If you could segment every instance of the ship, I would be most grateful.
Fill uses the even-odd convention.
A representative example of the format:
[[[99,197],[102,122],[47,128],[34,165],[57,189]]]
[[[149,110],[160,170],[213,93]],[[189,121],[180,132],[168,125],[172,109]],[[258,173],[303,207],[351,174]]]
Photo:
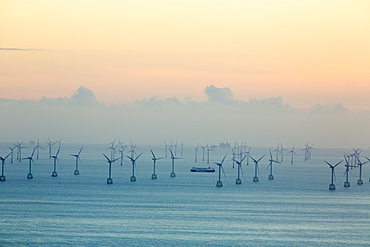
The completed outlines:
[[[215,172],[215,168],[211,167],[204,168],[194,167],[193,167],[189,170],[192,172]]]

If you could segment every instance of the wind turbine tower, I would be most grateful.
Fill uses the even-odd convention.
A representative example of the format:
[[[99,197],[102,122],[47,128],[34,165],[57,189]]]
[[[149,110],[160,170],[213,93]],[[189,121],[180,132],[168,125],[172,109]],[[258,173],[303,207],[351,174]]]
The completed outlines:
[[[9,154],[10,156],[12,152],[10,153],[6,156],[4,157],[6,158],[0,157],[0,159],[2,163],[2,173],[0,177],[0,181],[6,181],[6,178],[4,174],[5,162],[5,161],[9,156]]]
[[[157,158],[152,150],[152,149],[150,150],[152,154],[153,166],[153,173],[151,177],[153,179],[157,179],[156,170],[156,161],[163,158],[164,157],[158,158]]]
[[[135,158],[133,158],[129,156],[126,156],[131,160],[132,164],[132,175],[130,179],[131,182],[135,182],[136,181],[135,172],[135,166],[136,160],[140,157],[142,153],[141,153]]]
[[[49,140],[45,142],[48,144],[49,148],[49,159],[52,158],[51,152],[52,146],[56,144],[55,142],[51,142],[50,138],[47,139]]]
[[[368,161],[362,163],[359,158],[358,156],[357,159],[358,162],[357,163],[359,167],[359,178],[357,182],[358,185],[363,185],[362,174],[362,165],[363,165],[369,162],[370,161],[368,158]]]
[[[255,165],[255,176],[253,178],[253,182],[257,182],[259,181],[258,174],[258,162],[266,155],[264,155],[257,160],[256,160],[252,157],[250,158],[254,161]]]
[[[336,166],[337,166],[344,160],[342,160],[335,165],[334,166],[329,163],[326,160],[325,162],[330,166],[331,170],[331,184],[329,186],[329,190],[334,190],[336,189],[334,184],[335,174],[334,170]]]
[[[344,183],[344,187],[348,188],[349,186],[350,188],[350,182],[348,180],[349,169],[350,165],[348,159],[347,160],[346,156],[344,156],[346,164],[345,167],[346,165],[345,177],[346,175],[346,181]]]
[[[108,165],[108,173],[107,184],[113,184],[113,180],[111,176],[111,168],[112,162],[113,164],[116,160],[120,159],[118,158],[113,160],[109,159],[103,152],[104,157],[107,159],[109,167]]]
[[[58,155],[60,151],[60,146],[59,146],[57,151],[56,154],[57,155],[51,156],[53,159],[53,165],[54,163],[53,167],[54,169],[51,175],[52,177],[56,177],[58,176],[57,171],[56,165],[58,160]]]
[[[175,171],[174,170],[174,165],[175,167],[174,162],[175,159],[179,159],[180,158],[176,158],[173,153],[171,149],[169,149],[170,153],[171,153],[171,157],[172,163],[170,177],[176,177]]]
[[[226,153],[224,157],[221,162],[222,163],[218,163],[214,162],[214,164],[218,165],[219,167],[218,182],[217,180],[216,187],[223,187],[223,184],[221,180],[221,169],[224,174],[224,176],[226,176],[223,168],[222,165],[227,155]]]
[[[236,184],[241,184],[242,182],[242,180],[240,178],[240,172],[242,172],[242,163],[247,156],[245,156],[239,161],[238,161],[234,159],[232,160],[237,163],[238,167],[237,171],[237,175]]]
[[[273,162],[280,164],[281,164],[281,163],[275,160],[273,160],[272,154],[270,149],[270,157],[269,162],[270,162],[268,166],[269,169],[270,167],[270,173],[268,177],[269,180],[273,180],[274,179],[273,172]]]
[[[25,158],[25,159],[29,159],[29,171],[27,177],[27,179],[33,179],[32,168],[32,162],[34,162],[33,157],[34,154],[36,149],[38,148],[36,147],[35,147],[30,157]]]
[[[79,166],[78,168],[80,157],[80,155],[83,148],[83,146],[82,146],[77,155],[70,155],[73,156],[76,158],[76,164],[74,172],[74,175],[79,175],[79,168],[78,170]]]

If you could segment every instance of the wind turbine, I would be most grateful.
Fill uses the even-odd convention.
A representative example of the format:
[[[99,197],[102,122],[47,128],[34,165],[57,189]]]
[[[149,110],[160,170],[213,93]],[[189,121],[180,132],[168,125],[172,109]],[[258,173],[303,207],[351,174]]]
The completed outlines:
[[[329,186],[329,190],[334,190],[336,189],[334,184],[335,174],[334,170],[336,166],[337,166],[344,160],[342,160],[335,165],[334,166],[329,163],[326,160],[325,162],[330,166],[331,170],[331,184]]]
[[[210,156],[210,149],[209,145],[205,146],[207,147],[207,164],[209,164]]]
[[[55,155],[54,156],[50,156],[53,158],[54,166],[53,165],[54,169],[51,176],[53,177],[57,177],[58,175],[56,169],[56,163],[59,162],[58,157],[58,155],[60,151],[60,146],[59,146],[57,151]]]
[[[184,146],[183,141],[182,139],[181,146],[181,154],[180,152],[181,156],[183,156],[183,144]]]
[[[12,148],[8,146],[8,148],[12,151],[10,152],[11,156],[11,162],[9,163],[13,163],[14,153],[14,149],[17,147],[15,146]]]
[[[257,160],[255,160],[251,155],[251,159],[254,161],[255,165],[255,176],[253,178],[253,182],[257,182],[259,181],[258,174],[258,162],[266,155],[264,155]]]
[[[119,144],[118,143],[115,147],[115,141],[114,139],[112,143],[109,143],[112,145],[107,148],[111,150],[111,160],[114,160],[115,158],[116,149]]]
[[[140,153],[135,159],[129,156],[126,156],[131,160],[132,164],[132,175],[130,179],[131,182],[135,182],[136,181],[135,172],[135,166],[136,160],[140,157],[142,153]]]
[[[6,178],[4,174],[5,160],[10,156],[12,152],[10,153],[6,156],[3,158],[4,157],[0,157],[0,159],[2,163],[2,173],[0,177],[0,181],[6,181]]]
[[[156,158],[156,156],[155,156],[153,151],[152,150],[152,149],[149,150],[151,151],[153,158],[152,156],[153,164],[153,173],[151,177],[153,179],[157,179],[156,170],[156,161],[160,159],[163,159],[161,158]]]
[[[120,161],[121,167],[123,164],[124,156],[124,152],[127,147],[127,146],[128,145],[124,146],[120,143],[121,149],[117,150],[120,152]]]
[[[130,148],[131,148],[129,152],[131,153],[130,157],[133,159],[135,154],[136,154],[135,150],[136,148],[136,144],[134,145],[131,140],[130,143]]]
[[[82,146],[77,155],[70,155],[73,156],[76,158],[76,165],[74,173],[74,175],[79,175],[79,171],[78,166],[79,163],[78,163],[80,159],[80,154],[83,148],[83,146]]]
[[[248,149],[248,151],[246,151],[247,159],[247,167],[249,164],[249,159],[250,155],[251,145]]]
[[[37,141],[37,144],[35,148],[36,148],[36,159],[39,159],[39,148],[43,149],[45,149],[41,147],[39,143],[39,138]]]
[[[169,150],[171,154],[171,157],[172,163],[170,177],[176,177],[175,171],[174,170],[174,165],[175,167],[174,162],[175,159],[179,159],[180,158],[176,158],[173,154],[172,150],[170,148]]]
[[[239,148],[236,146],[235,146],[231,149],[232,153],[232,159],[233,161],[232,168],[236,167],[235,166],[235,161],[238,154],[239,156]],[[236,142],[235,144],[237,145]]]
[[[203,157],[202,161],[206,160],[205,159],[205,149],[208,145],[204,146],[201,146],[201,147],[203,150]]]
[[[348,157],[347,159],[345,154],[344,157],[346,163],[345,167],[346,165],[345,177],[346,175],[346,181],[344,183],[344,187],[348,188],[349,186],[350,188],[350,182],[348,180],[349,169],[350,165],[348,159]]]
[[[362,148],[356,148],[358,149],[353,148],[354,152],[353,157],[354,155],[354,167],[357,167],[358,166],[360,161],[359,160],[360,153],[362,152]]]
[[[357,159],[358,163],[357,163],[359,167],[359,178],[357,182],[358,185],[363,185],[362,174],[362,165],[363,165],[369,162],[370,161],[368,158],[368,161],[362,163],[357,155]],[[365,157],[367,158],[366,155]]]
[[[32,162],[34,162],[33,157],[34,154],[36,149],[38,148],[36,147],[35,147],[30,157],[25,158],[23,159],[28,159],[29,161],[29,172],[27,176],[27,179],[33,179],[32,168]]]
[[[239,161],[238,161],[235,159],[232,160],[237,163],[238,167],[237,171],[237,175],[236,184],[241,184],[242,182],[240,178],[240,173],[242,170],[242,163],[247,156],[245,156]]]
[[[223,159],[222,159],[221,163],[217,163],[215,162],[213,163],[219,166],[219,176],[218,180],[216,184],[216,187],[222,187],[223,185],[222,181],[221,180],[221,169],[224,174],[224,176],[226,176],[223,168],[222,165],[227,155],[226,153]]]
[[[55,140],[56,143],[57,141],[59,148],[61,146],[61,142],[64,138],[65,137],[61,138],[60,140]]]
[[[198,149],[199,145],[198,144],[195,148],[195,162],[197,162],[198,153]]]
[[[294,161],[294,155],[298,156],[297,155],[296,152],[294,150],[295,146],[293,144],[292,150],[288,152],[292,153],[291,154],[291,165],[293,165]]]
[[[272,155],[271,150],[269,150],[270,152],[270,157],[269,162],[270,162],[267,168],[270,168],[270,173],[268,177],[269,180],[273,180],[274,178],[273,173],[272,175],[273,165],[272,167],[273,162],[280,164],[281,164],[281,162],[274,160],[273,159]]]
[[[47,142],[46,140],[47,145],[48,143],[49,149],[49,159],[52,158],[51,153],[52,146],[56,144],[55,142],[51,142],[49,137]]]
[[[17,146],[16,144],[17,150],[17,159],[20,163],[22,159],[22,151],[21,153],[22,148],[26,148],[21,146],[23,143],[24,142],[18,142],[17,140]]]
[[[112,162],[113,164],[116,160],[120,159],[118,158],[113,160],[109,159],[103,152],[104,157],[107,159],[109,167],[108,165],[108,173],[107,184],[111,184],[113,183],[113,179],[111,177],[111,168]]]
[[[369,158],[365,156],[367,160],[369,160],[370,162],[370,159]],[[370,179],[369,177],[369,181],[370,183]]]
[[[165,156],[167,159],[168,146],[170,145],[166,145],[168,144],[163,140],[163,141],[165,145]]]

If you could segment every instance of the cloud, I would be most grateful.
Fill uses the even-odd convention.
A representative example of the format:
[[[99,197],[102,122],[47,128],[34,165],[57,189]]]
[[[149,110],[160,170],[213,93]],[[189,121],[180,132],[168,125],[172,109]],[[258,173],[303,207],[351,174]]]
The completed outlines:
[[[227,87],[223,88],[218,88],[213,85],[209,85],[211,86],[207,86],[204,90],[205,94],[207,95],[210,102],[218,102],[226,104],[234,103],[235,101],[233,98],[233,93],[230,88]]]
[[[99,105],[100,103],[96,98],[94,93],[89,89],[83,86],[80,86],[73,94],[70,98],[66,97],[62,97],[52,98],[43,97],[40,101],[40,103],[48,105],[61,106],[87,106],[91,107]]]
[[[234,100],[232,91],[228,88],[217,88],[214,84],[203,89],[210,99],[205,101],[195,101],[188,97],[181,100],[176,97],[161,99],[156,96],[146,99],[120,105],[106,105],[99,102],[93,91],[85,87],[81,86],[68,97],[48,98],[44,97],[40,100],[11,100],[0,98],[0,112],[2,112],[2,127],[0,131],[0,135],[4,141],[24,140],[52,136],[64,136],[66,141],[74,142],[101,143],[108,142],[115,138],[123,140],[131,140],[140,144],[161,144],[163,139],[183,140],[188,145],[204,142],[213,143],[247,140],[252,146],[273,146],[280,142],[287,146],[295,143],[314,142],[319,146],[332,147],[363,146],[370,137],[367,131],[367,124],[370,120],[370,115],[357,115],[348,110],[341,104],[316,105],[311,110],[298,110],[284,103],[280,96],[263,99],[252,98],[247,101]],[[317,118],[316,112],[323,113]],[[350,129],[352,134],[347,134]]]
[[[0,48],[0,50],[9,51],[22,51],[37,50],[42,50],[40,49],[28,49],[14,48]]]
[[[95,106],[99,104],[98,100],[96,98],[95,94],[89,89],[83,86],[81,86],[81,87],[77,89],[71,97],[72,102],[78,105],[91,106]]]
[[[332,113],[341,113],[346,112],[349,110],[341,103],[337,103],[333,104],[329,104],[323,105],[318,104],[311,108],[310,111],[316,113],[325,113],[323,114]]]

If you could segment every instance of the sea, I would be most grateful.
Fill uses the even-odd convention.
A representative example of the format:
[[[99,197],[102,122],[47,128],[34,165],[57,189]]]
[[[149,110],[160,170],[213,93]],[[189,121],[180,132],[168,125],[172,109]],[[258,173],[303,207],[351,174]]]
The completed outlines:
[[[39,151],[39,157],[33,156],[32,171],[33,179],[27,179],[29,160],[25,159],[11,163],[9,156],[5,162],[5,181],[0,183],[0,246],[213,246],[370,246],[370,163],[364,164],[362,171],[363,185],[357,185],[359,167],[348,170],[350,187],[344,187],[345,161],[336,167],[335,191],[328,190],[331,179],[331,170],[325,161],[334,165],[343,159],[344,153],[353,153],[353,148],[343,149],[313,148],[310,159],[305,160],[305,151],[297,147],[292,165],[290,152],[284,152],[283,162],[273,164],[273,180],[268,180],[270,155],[268,147],[251,147],[250,154],[255,160],[265,155],[258,163],[258,182],[252,182],[255,175],[255,165],[251,159],[242,161],[241,184],[236,184],[237,166],[232,160],[232,153],[230,149],[215,148],[209,152],[209,160],[206,152],[203,161],[203,151],[199,147],[197,161],[195,163],[195,146],[177,146],[174,162],[175,177],[171,177],[172,161],[164,145],[136,145],[136,155],[142,154],[136,161],[134,171],[131,162],[126,156],[121,166],[120,159],[111,164],[113,184],[107,184],[108,162],[103,153],[111,158],[110,144],[70,144],[62,142],[57,165],[58,177],[52,177],[53,159],[49,158],[48,148],[46,144]],[[79,166],[80,175],[74,175],[75,156],[83,145]],[[219,163],[226,154],[221,177],[223,187],[215,187],[219,177],[219,167],[214,162]],[[215,173],[189,172],[194,167],[215,167]],[[22,151],[22,159],[31,156],[33,144],[25,143]],[[0,143],[0,156],[5,157],[9,152],[9,143]],[[152,179],[153,164],[151,148],[158,159],[156,163],[157,179]],[[359,157],[364,163],[370,156],[370,150],[363,149]],[[135,182],[129,181],[133,171],[136,178]],[[53,145],[52,154],[56,153],[57,145]],[[130,155],[127,147],[125,155]]]

